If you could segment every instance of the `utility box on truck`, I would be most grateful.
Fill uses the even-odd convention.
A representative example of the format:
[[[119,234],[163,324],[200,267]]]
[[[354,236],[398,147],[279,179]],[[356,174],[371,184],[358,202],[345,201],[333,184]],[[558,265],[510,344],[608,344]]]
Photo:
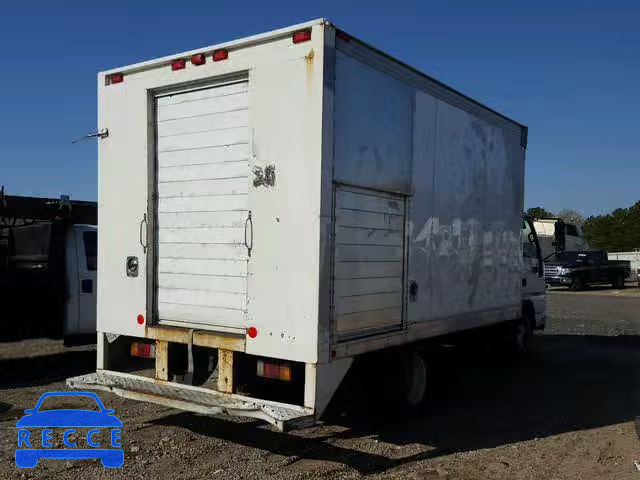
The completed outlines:
[[[522,319],[522,215],[526,128],[341,31],[325,20],[316,21],[99,74],[99,128],[108,134],[99,140],[100,208],[98,306],[98,369],[96,374],[68,380],[77,388],[102,388],[126,396],[204,413],[224,413],[262,418],[279,427],[320,416],[355,357],[383,349],[406,347],[436,335]],[[134,375],[115,368],[130,354],[156,358],[150,370]]]

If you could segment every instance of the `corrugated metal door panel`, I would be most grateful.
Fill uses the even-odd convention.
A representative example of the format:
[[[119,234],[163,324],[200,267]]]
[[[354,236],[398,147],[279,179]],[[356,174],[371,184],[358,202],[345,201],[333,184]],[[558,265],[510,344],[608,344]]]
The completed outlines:
[[[247,90],[247,81],[233,84],[162,96],[156,99],[157,196],[156,236],[157,250],[157,287],[156,302],[159,321],[174,324],[194,324],[204,327],[243,327],[245,322],[247,290],[247,250],[244,244],[245,226],[248,214],[250,132]]]
[[[333,285],[335,334],[343,338],[371,334],[394,327],[401,328],[403,320],[405,240],[404,228],[405,222],[405,201],[404,196],[376,191],[339,186],[336,190],[335,221],[334,281]]]

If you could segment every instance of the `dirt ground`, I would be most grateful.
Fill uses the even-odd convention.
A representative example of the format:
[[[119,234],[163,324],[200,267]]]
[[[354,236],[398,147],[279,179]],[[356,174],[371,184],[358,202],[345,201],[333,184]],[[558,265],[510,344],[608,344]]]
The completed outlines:
[[[526,362],[506,362],[503,357],[480,352],[442,350],[431,367],[432,389],[430,407],[420,415],[397,417],[371,398],[378,410],[341,414],[341,407],[321,425],[282,434],[258,422],[200,416],[100,393],[101,400],[124,422],[122,441],[126,461],[120,470],[104,469],[98,460],[41,460],[35,469],[18,469],[13,462],[17,442],[16,421],[47,391],[64,389],[65,378],[93,370],[95,353],[90,347],[65,349],[59,341],[37,340],[0,344],[0,478],[99,478],[191,478],[195,479],[278,478],[359,478],[363,476],[399,479],[640,479],[634,460],[640,460],[640,444],[632,423],[640,411],[640,291],[631,289],[621,294],[596,290],[582,293],[553,290],[548,295],[550,317],[546,333],[535,336],[535,354]]]

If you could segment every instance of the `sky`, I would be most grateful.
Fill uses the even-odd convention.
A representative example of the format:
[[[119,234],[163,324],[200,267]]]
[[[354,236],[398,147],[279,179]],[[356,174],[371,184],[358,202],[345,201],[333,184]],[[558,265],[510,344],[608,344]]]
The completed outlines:
[[[542,0],[534,2],[458,0],[442,1],[268,1],[110,0],[105,2],[65,0],[56,1],[2,1],[0,41],[0,181],[8,194],[46,196],[71,195],[73,199],[93,200],[97,198],[97,141],[72,144],[72,140],[96,129],[96,76],[99,71],[235,39],[321,17],[329,18],[337,26],[529,127],[529,147],[527,152],[525,207],[542,206],[553,211],[571,207],[585,215],[601,214],[640,201],[640,1]]]

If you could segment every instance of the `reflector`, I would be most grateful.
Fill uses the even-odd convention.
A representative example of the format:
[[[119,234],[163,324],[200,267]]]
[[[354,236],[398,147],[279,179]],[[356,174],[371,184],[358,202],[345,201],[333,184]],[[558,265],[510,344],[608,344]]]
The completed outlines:
[[[124,74],[122,73],[113,73],[115,74],[111,74],[109,78],[110,84],[115,84],[122,83],[124,79]]]
[[[146,358],[155,358],[155,345],[147,343],[137,342],[133,342],[130,348],[130,352],[131,356]]]
[[[294,32],[293,35],[292,39],[294,44],[305,42],[311,40],[311,29],[305,29],[307,30],[302,30]]]
[[[203,54],[193,54],[191,58],[191,63],[196,66],[200,65],[205,64],[206,60],[205,55]]]
[[[173,71],[178,70],[184,69],[186,66],[186,60],[184,59],[180,59],[173,61],[171,64],[171,68]]]
[[[258,359],[257,366],[256,375],[260,377],[285,381],[291,381],[292,377],[290,364],[284,363],[272,363],[262,359]]]
[[[213,56],[213,61],[219,61],[228,59],[228,50],[224,49],[222,49],[214,51]]]

